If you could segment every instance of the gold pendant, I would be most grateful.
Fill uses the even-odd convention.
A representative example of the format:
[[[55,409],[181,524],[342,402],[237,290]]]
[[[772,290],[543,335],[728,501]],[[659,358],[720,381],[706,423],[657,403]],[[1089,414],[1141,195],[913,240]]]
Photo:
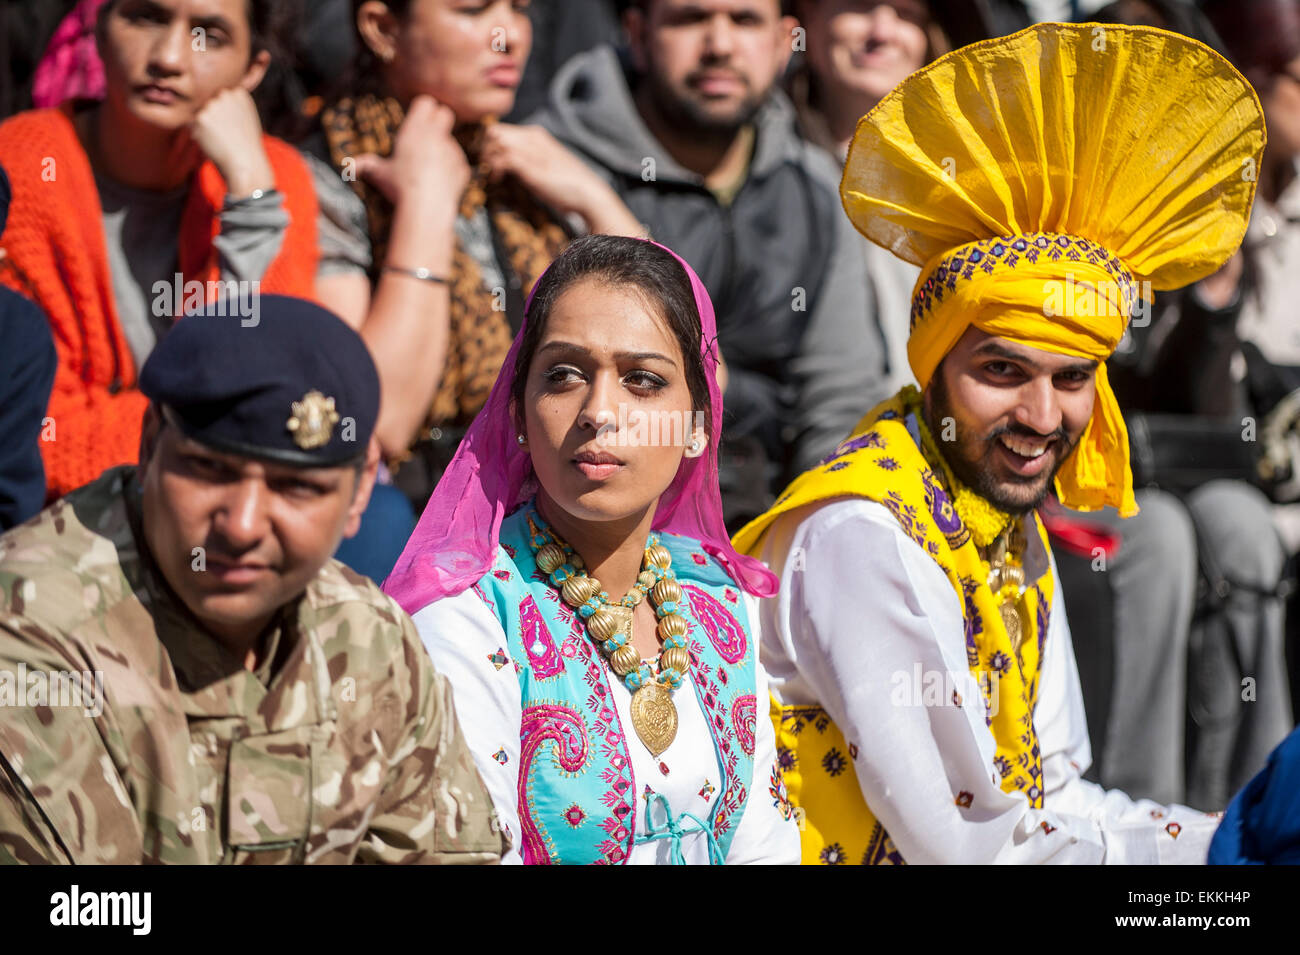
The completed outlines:
[[[628,638],[627,643],[632,643],[633,636],[634,609],[623,605],[610,603],[605,605],[603,609],[607,611],[616,620],[615,633],[626,633]]]
[[[999,606],[1000,613],[1014,651],[1018,653],[1024,638],[1025,628],[1020,602],[1018,599],[1003,601]]]
[[[678,714],[669,689],[658,682],[651,682],[643,685],[636,691],[631,700],[631,716],[633,727],[638,737],[656,758],[670,746],[674,739],[678,728]]]

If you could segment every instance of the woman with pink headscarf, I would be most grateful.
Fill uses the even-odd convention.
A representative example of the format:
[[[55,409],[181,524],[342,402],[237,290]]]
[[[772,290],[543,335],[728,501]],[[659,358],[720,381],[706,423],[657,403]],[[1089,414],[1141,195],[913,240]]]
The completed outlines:
[[[505,860],[526,863],[798,863],[798,835],[777,761],[766,684],[751,634],[756,597],[772,595],[776,583],[766,567],[733,551],[723,526],[717,475],[717,439],[722,414],[713,308],[697,276],[679,257],[655,243],[599,234],[578,240],[565,250],[538,281],[500,377],[435,493],[385,588],[412,615],[438,669],[451,681],[466,737],[514,848]]]

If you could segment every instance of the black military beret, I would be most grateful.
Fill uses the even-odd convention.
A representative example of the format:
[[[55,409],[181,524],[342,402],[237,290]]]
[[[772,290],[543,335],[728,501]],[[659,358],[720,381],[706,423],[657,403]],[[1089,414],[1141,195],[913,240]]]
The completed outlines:
[[[251,300],[220,300],[180,319],[152,351],[140,375],[140,388],[187,436],[217,450],[302,467],[332,467],[354,462],[364,454],[378,414],[380,387],[375,365],[361,337],[336,315],[307,300],[256,292]]]

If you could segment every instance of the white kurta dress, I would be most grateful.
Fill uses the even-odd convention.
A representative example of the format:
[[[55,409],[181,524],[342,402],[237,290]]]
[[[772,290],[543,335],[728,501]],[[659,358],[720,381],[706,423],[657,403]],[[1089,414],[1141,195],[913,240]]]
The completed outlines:
[[[460,724],[496,808],[500,822],[511,834],[515,844],[502,862],[521,864],[518,846],[520,827],[518,803],[522,708],[519,680],[500,621],[472,588],[423,608],[413,618],[438,671],[450,681]],[[688,685],[674,693],[680,724],[672,745],[656,759],[633,733],[628,738],[635,792],[640,802],[635,843],[628,856],[628,864],[669,864],[672,840],[645,841],[648,822],[663,832],[666,820],[662,809],[645,801],[646,788],[666,798],[675,820],[687,811],[707,823],[721,792],[722,772],[704,714]],[[799,838],[795,819],[787,818],[768,789],[776,758],[774,730],[766,711],[767,681],[762,667],[756,665],[756,698],[760,702],[755,731],[754,775],[747,803],[726,858],[727,864],[798,864]],[[707,838],[688,820],[682,822],[681,850],[688,865],[709,863]],[[604,675],[623,726],[631,726],[630,692],[605,664]],[[750,621],[757,619],[756,603],[747,597]],[[502,649],[507,661],[488,659]]]

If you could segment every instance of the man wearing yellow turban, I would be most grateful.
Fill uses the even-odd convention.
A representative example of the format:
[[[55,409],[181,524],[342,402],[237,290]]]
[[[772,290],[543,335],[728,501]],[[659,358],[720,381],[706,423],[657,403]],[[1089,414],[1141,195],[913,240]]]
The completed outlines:
[[[1217,819],[1190,809],[1130,799],[1081,779],[1091,759],[1075,660],[1048,541],[1034,510],[1052,488],[1067,507],[1136,513],[1126,433],[1104,365],[1152,290],[1180,287],[1214,272],[1239,245],[1247,222],[1265,133],[1259,103],[1248,83],[1221,57],[1197,42],[1149,27],[1041,24],[1017,34],[959,49],[913,74],[862,119],[848,154],[841,190],[848,216],[865,236],[921,268],[912,303],[908,357],[917,382],[870,412],[831,456],[795,481],[769,512],[739,532],[736,546],[769,562],[782,578],[781,592],[762,611],[762,653],[769,672],[786,789],[802,818],[804,862],[1203,862]]]

